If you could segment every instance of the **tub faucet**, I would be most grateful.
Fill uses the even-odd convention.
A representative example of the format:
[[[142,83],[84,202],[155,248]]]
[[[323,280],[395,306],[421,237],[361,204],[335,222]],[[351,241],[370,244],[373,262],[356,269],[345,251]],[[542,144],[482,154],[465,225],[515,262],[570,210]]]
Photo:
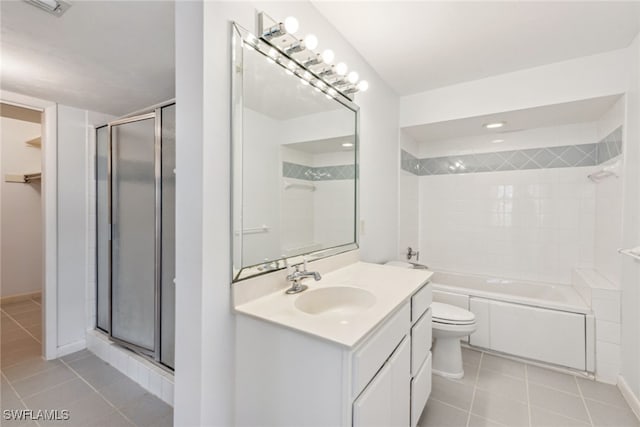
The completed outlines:
[[[309,277],[313,277],[317,281],[321,280],[321,276],[319,272],[311,272],[307,271],[307,261],[305,257],[303,260],[303,264],[298,264],[293,266],[294,271],[292,273],[290,270],[287,262],[285,258],[285,264],[289,272],[289,273],[286,277],[287,281],[291,282],[291,287],[284,292],[287,294],[296,294],[308,289],[308,286],[301,283],[302,279]],[[303,265],[303,269],[304,270],[300,271],[300,266]]]

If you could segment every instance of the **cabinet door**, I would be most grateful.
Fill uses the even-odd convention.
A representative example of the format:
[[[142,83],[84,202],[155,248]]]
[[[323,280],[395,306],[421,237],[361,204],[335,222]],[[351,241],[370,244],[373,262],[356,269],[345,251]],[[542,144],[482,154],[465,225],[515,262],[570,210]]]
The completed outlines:
[[[410,351],[409,340],[405,338],[382,368],[353,404],[353,427],[364,427],[401,427],[405,427],[409,425],[410,407]]]

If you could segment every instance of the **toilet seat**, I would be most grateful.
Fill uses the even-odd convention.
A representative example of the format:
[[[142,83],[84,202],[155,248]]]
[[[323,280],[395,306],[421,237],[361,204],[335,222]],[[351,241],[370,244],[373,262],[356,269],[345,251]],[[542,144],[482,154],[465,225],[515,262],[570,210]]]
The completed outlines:
[[[433,323],[445,325],[471,325],[475,323],[475,315],[470,311],[448,304],[436,302],[432,302],[431,306],[432,310],[432,319]]]

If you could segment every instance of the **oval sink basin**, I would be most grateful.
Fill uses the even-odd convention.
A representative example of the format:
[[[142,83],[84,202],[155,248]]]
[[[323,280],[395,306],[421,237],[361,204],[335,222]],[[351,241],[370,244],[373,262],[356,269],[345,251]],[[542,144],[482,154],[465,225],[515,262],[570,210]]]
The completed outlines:
[[[327,315],[350,316],[364,311],[373,306],[376,301],[376,297],[370,292],[362,289],[350,287],[330,287],[312,290],[305,292],[296,299],[295,304],[296,308],[308,314],[317,315]]]

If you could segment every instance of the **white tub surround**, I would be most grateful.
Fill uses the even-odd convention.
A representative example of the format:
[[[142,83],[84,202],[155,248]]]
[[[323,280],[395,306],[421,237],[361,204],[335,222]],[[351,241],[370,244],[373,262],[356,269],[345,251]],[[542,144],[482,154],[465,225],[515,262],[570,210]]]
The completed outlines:
[[[425,270],[406,270],[374,264],[356,262],[324,274],[320,281],[304,280],[309,289],[293,296],[283,293],[288,284],[281,277],[280,288],[271,293],[236,306],[237,319],[236,330],[236,422],[239,426],[262,425],[316,425],[321,426],[416,425],[431,390],[431,286],[427,283],[432,273]]]
[[[595,319],[589,307],[571,286],[541,284],[504,279],[436,272],[432,278],[434,300],[462,307],[474,313],[476,317],[477,331],[467,339],[470,345],[520,357],[582,371],[595,372]]]
[[[596,351],[596,378],[600,381],[616,385],[620,371],[621,341],[621,290],[597,271],[590,269],[574,269],[572,285],[592,309],[596,320],[595,333]]]

